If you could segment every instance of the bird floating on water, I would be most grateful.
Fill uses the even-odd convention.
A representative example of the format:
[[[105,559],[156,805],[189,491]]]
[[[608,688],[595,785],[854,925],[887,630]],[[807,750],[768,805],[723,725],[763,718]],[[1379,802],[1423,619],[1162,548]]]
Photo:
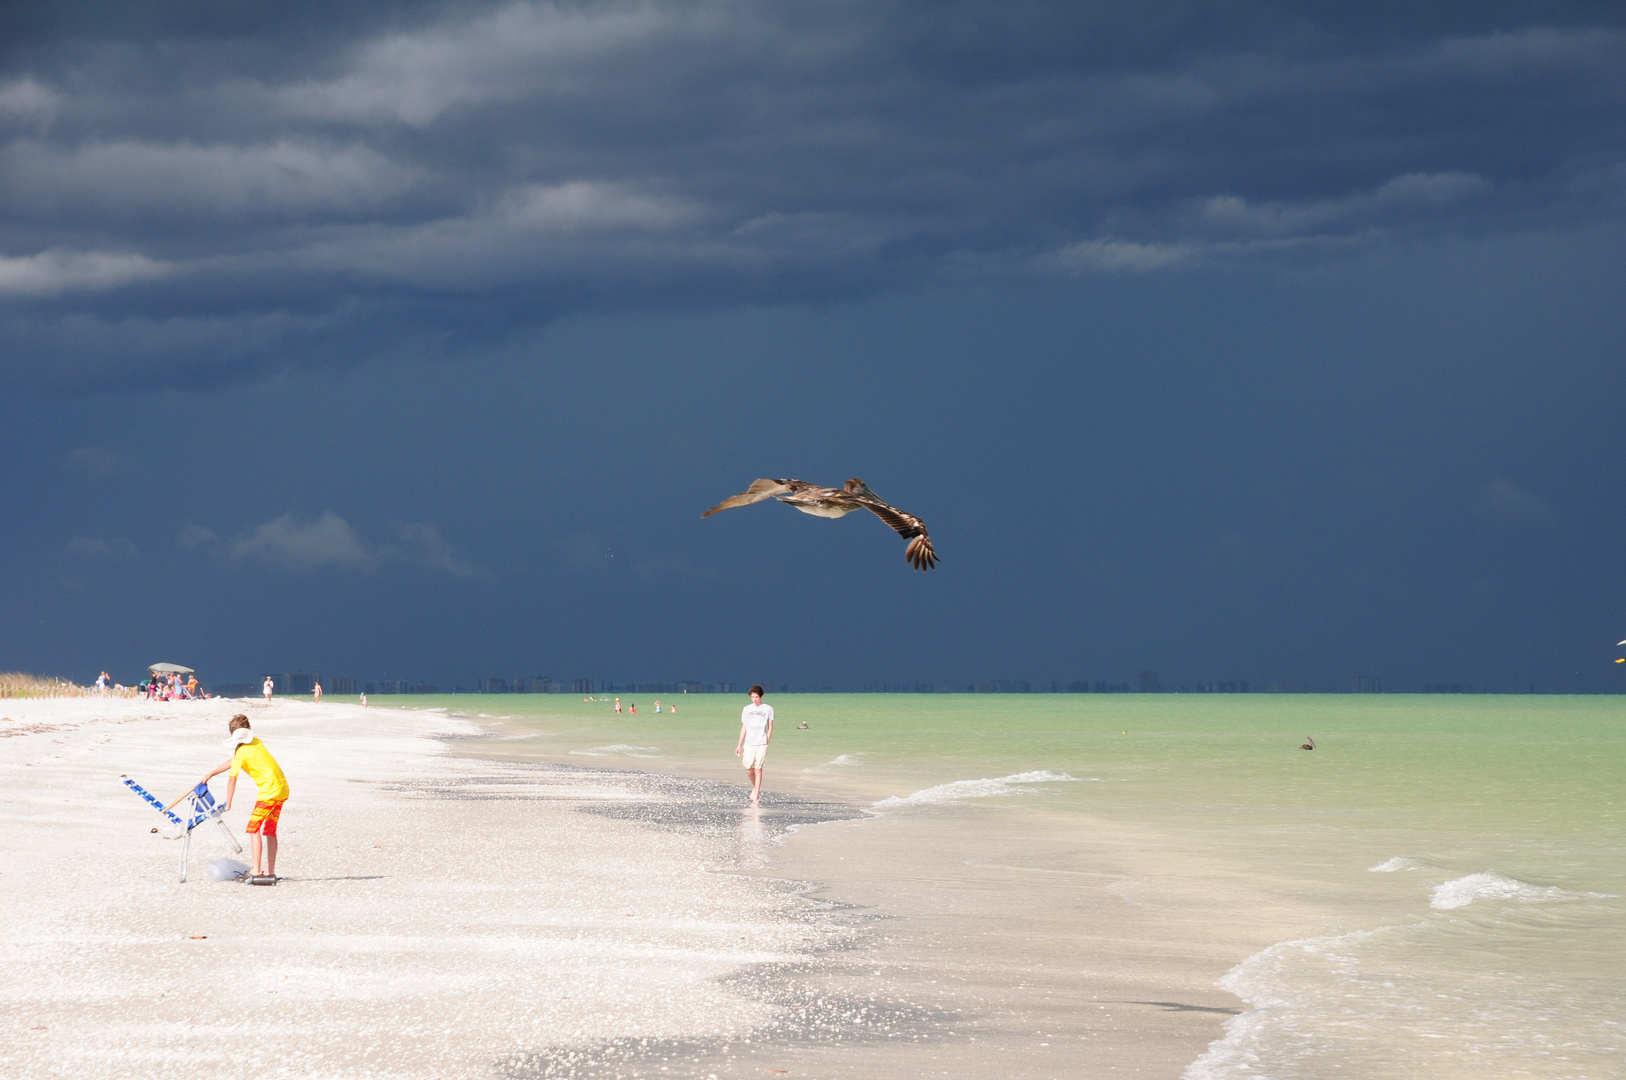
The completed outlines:
[[[1307,735],[1307,739],[1306,743],[1302,744],[1300,748],[1302,750],[1315,750],[1316,748],[1313,737]]]
[[[773,498],[806,513],[821,517],[838,518],[857,509],[868,509],[908,541],[905,553],[906,560],[918,571],[931,570],[938,561],[924,525],[919,518],[891,506],[870,490],[861,479],[848,479],[843,488],[820,487],[797,479],[758,479],[744,492],[728,499],[706,511],[701,517],[707,517],[719,511],[747,505]]]

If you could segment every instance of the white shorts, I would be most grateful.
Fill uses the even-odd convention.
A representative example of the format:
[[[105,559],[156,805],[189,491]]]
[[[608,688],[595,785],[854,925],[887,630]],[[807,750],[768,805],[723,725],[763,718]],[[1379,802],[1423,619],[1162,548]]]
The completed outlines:
[[[747,745],[743,747],[741,756],[743,764],[746,769],[761,769],[764,765],[767,748],[767,743],[755,745]]]

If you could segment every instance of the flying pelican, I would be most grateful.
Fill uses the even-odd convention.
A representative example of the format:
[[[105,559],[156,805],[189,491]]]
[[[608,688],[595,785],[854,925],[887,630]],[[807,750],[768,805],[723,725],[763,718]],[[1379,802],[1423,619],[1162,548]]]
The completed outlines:
[[[745,492],[727,499],[704,513],[703,518],[722,510],[748,505],[773,497],[805,513],[821,517],[838,518],[857,509],[868,509],[908,541],[905,553],[906,560],[918,571],[931,570],[938,560],[921,520],[888,504],[867,487],[862,480],[854,478],[847,481],[843,488],[820,487],[797,479],[757,479]]]

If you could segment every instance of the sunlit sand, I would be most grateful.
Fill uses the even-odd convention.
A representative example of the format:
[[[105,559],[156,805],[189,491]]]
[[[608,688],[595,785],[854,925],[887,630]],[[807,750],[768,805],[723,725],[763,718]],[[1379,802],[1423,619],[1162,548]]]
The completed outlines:
[[[434,736],[478,737],[472,723],[440,715],[296,702],[246,708],[242,702],[172,703],[79,700],[0,703],[0,794],[8,827],[0,836],[6,1028],[0,1053],[14,1076],[151,1077],[244,1070],[269,1076],[475,1077],[534,1052],[630,1037],[713,1038],[746,1031],[769,1020],[774,1006],[732,990],[720,980],[743,966],[791,959],[837,932],[817,911],[773,883],[716,871],[727,853],[716,840],[575,810],[582,803],[661,800],[622,778],[498,765],[451,755]],[[197,831],[190,882],[178,883],[176,844],[148,831],[163,819],[118,782],[125,772],[168,800],[222,759],[226,719],[244,710],[289,775],[292,795],[282,820],[281,884],[271,889],[206,880],[201,870],[227,846],[211,828]],[[239,830],[252,803],[252,787],[229,816]]]

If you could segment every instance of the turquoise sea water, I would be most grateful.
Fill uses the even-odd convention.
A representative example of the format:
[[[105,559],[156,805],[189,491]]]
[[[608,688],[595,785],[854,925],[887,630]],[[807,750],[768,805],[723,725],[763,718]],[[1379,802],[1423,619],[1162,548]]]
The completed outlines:
[[[1012,859],[1038,860],[1067,838],[1109,826],[1157,839],[1159,865],[1134,900],[1175,904],[1154,895],[1156,882],[1181,883],[1233,899],[1255,923],[1282,909],[1282,931],[1234,966],[1221,983],[1250,1006],[1186,1071],[1187,1077],[1460,1076],[1620,1077],[1626,1070],[1626,702],[1615,697],[1337,695],[816,695],[772,695],[778,716],[766,787],[834,794],[872,807],[880,819],[928,812],[966,829],[997,832]],[[654,715],[652,697],[621,695],[640,715],[614,715],[609,704],[559,696],[471,696],[389,699],[387,704],[505,718],[528,757],[739,779],[732,751],[742,699],[710,695],[661,698],[679,712]]]

